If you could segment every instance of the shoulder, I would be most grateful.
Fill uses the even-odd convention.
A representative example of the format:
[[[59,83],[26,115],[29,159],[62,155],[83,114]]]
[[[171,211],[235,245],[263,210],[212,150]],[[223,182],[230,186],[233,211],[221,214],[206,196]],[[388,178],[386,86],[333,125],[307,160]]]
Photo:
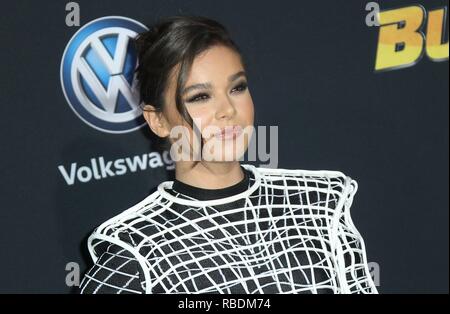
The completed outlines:
[[[246,168],[253,171],[260,181],[262,186],[272,189],[307,192],[319,201],[322,199],[329,199],[331,193],[332,199],[336,201],[336,206],[341,205],[337,203],[344,203],[351,204],[352,199],[358,188],[358,182],[353,178],[342,171],[338,170],[327,170],[297,169],[275,168],[257,167],[250,165],[242,165]]]
[[[137,257],[141,255],[138,249],[140,243],[143,237],[139,235],[139,229],[142,224],[142,216],[144,212],[146,216],[151,216],[150,212],[157,212],[158,208],[161,208],[158,201],[160,197],[158,190],[157,190],[132,206],[124,210],[120,213],[108,219],[94,229],[88,239],[88,249],[92,259],[95,262],[102,253],[109,249],[111,245],[127,250]]]
[[[338,170],[320,170],[298,169],[275,168],[257,167],[249,165],[242,165],[248,169],[252,169],[259,175],[262,180],[279,181],[287,180],[291,184],[295,183],[295,181],[308,182],[317,184],[324,183],[333,183],[337,187],[343,188],[344,186],[349,184],[357,186],[357,181],[343,172]]]

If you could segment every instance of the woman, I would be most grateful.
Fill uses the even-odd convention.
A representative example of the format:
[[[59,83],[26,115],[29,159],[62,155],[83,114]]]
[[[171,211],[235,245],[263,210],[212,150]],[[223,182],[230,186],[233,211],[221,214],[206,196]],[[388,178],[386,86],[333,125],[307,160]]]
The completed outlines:
[[[352,222],[349,211],[357,186],[356,181],[338,171],[315,171],[261,168],[239,163],[239,158],[246,152],[251,134],[243,131],[253,126],[254,111],[252,99],[248,88],[244,61],[238,48],[222,25],[210,19],[191,16],[175,16],[164,19],[136,38],[139,61],[137,71],[144,116],[151,130],[168,143],[177,157],[174,181],[161,182],[156,191],[137,204],[99,226],[88,239],[88,247],[95,264],[87,273],[80,286],[82,293],[378,293],[369,273],[363,240]],[[172,131],[181,126],[188,141],[188,151],[173,149],[176,140]]]

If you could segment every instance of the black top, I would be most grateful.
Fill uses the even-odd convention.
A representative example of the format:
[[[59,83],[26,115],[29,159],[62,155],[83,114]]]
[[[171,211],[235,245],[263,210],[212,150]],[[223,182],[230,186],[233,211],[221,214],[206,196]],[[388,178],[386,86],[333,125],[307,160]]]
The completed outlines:
[[[224,188],[216,189],[207,189],[193,186],[182,182],[176,179],[174,181],[172,188],[174,191],[199,200],[210,200],[223,198],[235,195],[243,192],[247,190],[249,186],[250,171],[241,166],[240,166],[244,174],[244,178],[239,182],[233,185]]]
[[[95,264],[86,274],[80,286],[80,293],[204,293],[339,293],[343,291],[360,291],[371,292],[370,274],[365,272],[364,247],[359,243],[360,236],[343,218],[336,221],[334,211],[342,198],[336,195],[343,184],[340,177],[333,179],[328,177],[308,176],[301,173],[288,174],[280,170],[265,174],[261,168],[243,168],[245,178],[236,184],[220,189],[203,189],[176,180],[163,186],[164,194],[171,193],[170,200],[159,191],[159,197],[130,213],[124,218],[106,227],[110,233],[106,241],[101,238],[95,239],[91,245],[97,257]],[[225,201],[214,202],[213,199],[221,199],[235,196]]]

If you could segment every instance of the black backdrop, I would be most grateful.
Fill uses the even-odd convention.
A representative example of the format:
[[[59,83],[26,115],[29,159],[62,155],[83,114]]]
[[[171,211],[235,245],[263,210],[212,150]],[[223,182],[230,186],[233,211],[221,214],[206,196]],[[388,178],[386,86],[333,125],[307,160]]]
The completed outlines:
[[[64,95],[60,80],[60,66],[65,47],[79,28],[98,17],[123,16],[145,24],[151,23],[158,17],[182,13],[204,15],[217,19],[227,26],[249,61],[249,82],[256,110],[256,125],[279,126],[279,168],[289,168],[341,170],[359,182],[359,189],[352,206],[352,216],[366,243],[369,261],[380,265],[380,293],[448,292],[448,61],[433,62],[424,56],[415,66],[375,74],[374,67],[379,28],[366,26],[366,1],[191,1],[120,0],[114,1],[79,1],[81,26],[70,27],[65,24],[66,1],[2,1],[0,65],[2,75],[0,92],[2,121],[1,134],[0,293],[69,293],[73,288],[66,285],[66,265],[71,262],[79,263],[82,274],[91,264],[86,247],[87,236],[100,223],[143,199],[158,183],[171,177],[165,166],[133,172],[69,185],[62,175],[61,167],[69,171],[73,163],[80,167],[90,165],[91,159],[115,160],[153,152],[152,137],[147,127],[121,134],[103,132],[84,123],[71,109]],[[379,3],[383,10],[417,4],[416,1],[384,1]],[[449,5],[447,1],[420,1],[426,10]],[[448,42],[447,30],[444,41]]]

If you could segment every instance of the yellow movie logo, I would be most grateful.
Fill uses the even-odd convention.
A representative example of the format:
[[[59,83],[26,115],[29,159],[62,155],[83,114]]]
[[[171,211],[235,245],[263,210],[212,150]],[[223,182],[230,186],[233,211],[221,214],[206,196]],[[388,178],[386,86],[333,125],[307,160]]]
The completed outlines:
[[[375,71],[383,71],[403,68],[415,65],[422,57],[425,52],[429,59],[436,62],[448,60],[449,56],[449,42],[443,43],[443,39],[446,27],[447,11],[447,7],[431,10],[427,13],[425,9],[420,5],[416,5],[397,9],[381,11],[377,12],[377,18],[379,25],[379,34],[375,65]]]

